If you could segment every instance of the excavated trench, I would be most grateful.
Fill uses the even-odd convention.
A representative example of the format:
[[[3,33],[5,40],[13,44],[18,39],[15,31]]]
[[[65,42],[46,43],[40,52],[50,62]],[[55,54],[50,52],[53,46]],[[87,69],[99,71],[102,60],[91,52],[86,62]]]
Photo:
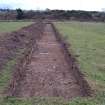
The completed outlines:
[[[63,42],[59,33],[55,28],[53,24],[49,24],[47,23],[44,30],[43,34],[39,40],[36,40],[36,41],[35,45],[33,43],[33,45],[30,52],[25,58],[19,67],[14,73],[13,78],[7,90],[8,90],[7,93],[8,96],[25,97],[27,98],[32,97],[57,97],[62,97],[66,99],[69,99],[80,96],[89,96],[90,94],[90,88],[88,84],[79,70],[76,64],[75,65],[75,60],[73,56],[68,52],[67,48]],[[37,47],[34,46],[36,46],[37,44]]]

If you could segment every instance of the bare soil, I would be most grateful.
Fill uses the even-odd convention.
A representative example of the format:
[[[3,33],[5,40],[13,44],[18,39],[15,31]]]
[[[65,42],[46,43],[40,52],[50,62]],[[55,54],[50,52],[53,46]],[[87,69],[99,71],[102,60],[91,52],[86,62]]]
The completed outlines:
[[[42,34],[40,30],[39,32],[39,27],[40,25],[36,23],[34,24],[33,24],[29,26],[24,27],[21,29],[17,31],[10,33],[0,33],[1,34],[0,37],[0,72],[2,72],[2,70],[6,63],[10,60],[15,58],[22,49],[25,50],[23,49],[27,49],[27,47],[28,47],[31,42],[32,44],[33,39],[35,41],[36,38],[37,40],[40,36],[40,34]],[[41,27],[40,28],[41,30]]]
[[[78,67],[76,72],[72,66],[74,61],[73,60],[75,59],[71,59],[70,63],[68,60],[68,57],[70,61],[70,56],[67,55],[69,54],[64,54],[68,52],[66,52],[64,46],[62,48],[62,43],[57,39],[56,34],[51,24],[46,24],[44,32],[40,40],[36,40],[37,50],[33,51],[31,58],[28,62],[28,63],[25,67],[23,74],[19,77],[20,79],[14,84],[18,84],[17,85],[13,85],[14,83],[14,81],[12,81],[10,87],[8,91],[8,95],[10,96],[25,97],[27,98],[36,96],[49,97],[62,97],[66,99],[69,99],[80,96],[88,96],[89,90],[88,86],[89,87],[84,79],[80,73],[77,74],[78,69]],[[18,78],[18,75],[12,75],[16,78]],[[13,89],[15,86],[15,90]],[[81,82],[79,81],[80,79],[81,81]],[[79,75],[81,76],[76,76]]]

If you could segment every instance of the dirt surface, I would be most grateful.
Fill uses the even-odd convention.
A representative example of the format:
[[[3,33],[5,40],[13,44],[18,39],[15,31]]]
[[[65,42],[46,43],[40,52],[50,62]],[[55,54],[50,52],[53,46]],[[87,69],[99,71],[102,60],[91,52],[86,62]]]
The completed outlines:
[[[36,96],[49,97],[62,97],[66,99],[70,99],[74,97],[81,96],[83,96],[80,85],[79,85],[77,80],[74,75],[70,65],[70,62],[68,63],[65,56],[64,52],[62,51],[62,47],[60,42],[56,39],[54,31],[51,25],[52,24],[47,24],[45,28],[44,34],[41,39],[36,42],[37,44],[37,51],[34,51],[32,55],[32,57],[29,63],[26,67],[24,71],[24,78],[22,78],[18,85],[16,90],[13,93],[12,91],[12,96],[25,97],[31,97]]]
[[[0,73],[1,73],[3,68],[7,62],[17,57],[19,53],[25,49],[27,49],[27,48],[33,40],[33,39],[37,39],[41,36],[39,35],[42,34],[40,30],[39,32],[39,26],[41,30],[42,23],[40,27],[40,24],[35,23],[29,26],[24,27],[21,29],[20,30],[9,33],[0,33]]]

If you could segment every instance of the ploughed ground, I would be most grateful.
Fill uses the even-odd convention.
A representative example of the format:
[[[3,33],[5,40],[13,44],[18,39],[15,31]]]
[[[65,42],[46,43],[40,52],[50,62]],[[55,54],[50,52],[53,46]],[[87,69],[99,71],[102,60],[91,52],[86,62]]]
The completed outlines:
[[[63,49],[61,44],[57,39],[54,31],[51,24],[46,24],[45,28],[44,33],[40,40],[37,40],[36,45],[37,43],[37,50],[33,52],[29,63],[27,64],[25,69],[24,72],[24,77],[19,83],[15,92],[14,90],[14,95],[18,97],[27,97],[25,98],[41,96],[44,97],[62,97],[66,99],[70,99],[74,97],[83,96],[83,94],[81,90],[81,86],[78,84],[77,80],[74,75],[70,62],[67,62],[65,55],[62,49]]]

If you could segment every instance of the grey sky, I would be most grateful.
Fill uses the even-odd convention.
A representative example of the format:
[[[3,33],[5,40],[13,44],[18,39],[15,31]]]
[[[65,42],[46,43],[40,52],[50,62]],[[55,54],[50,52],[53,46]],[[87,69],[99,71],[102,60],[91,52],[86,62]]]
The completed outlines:
[[[3,7],[8,8],[12,8],[16,9],[14,8],[30,9],[47,9],[45,8],[54,9],[58,9],[73,10],[81,10],[96,11],[101,11],[103,7],[104,9],[105,7],[105,0],[0,0],[0,7],[3,8]]]

